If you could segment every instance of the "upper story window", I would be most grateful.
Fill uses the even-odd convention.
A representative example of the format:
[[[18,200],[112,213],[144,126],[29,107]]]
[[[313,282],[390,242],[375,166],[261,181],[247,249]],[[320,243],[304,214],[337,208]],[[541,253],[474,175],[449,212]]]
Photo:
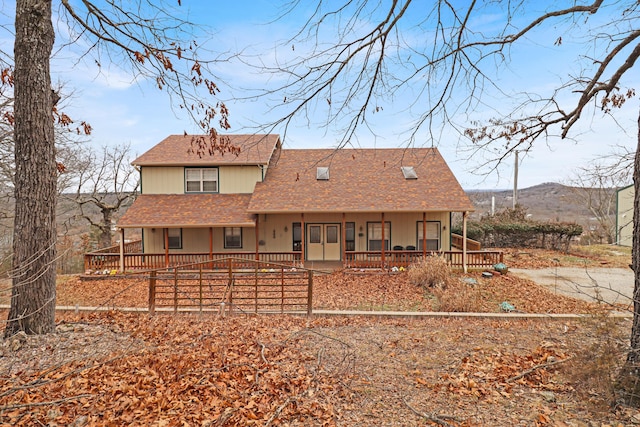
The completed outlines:
[[[187,193],[198,192],[218,192],[218,168],[185,168],[185,181],[186,183],[185,188]]]

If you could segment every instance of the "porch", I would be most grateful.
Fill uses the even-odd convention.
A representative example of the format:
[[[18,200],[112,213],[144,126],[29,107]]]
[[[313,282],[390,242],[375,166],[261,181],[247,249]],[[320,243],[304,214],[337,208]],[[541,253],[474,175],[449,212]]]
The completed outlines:
[[[187,264],[204,263],[207,269],[214,270],[226,268],[225,260],[232,256],[242,268],[242,260],[246,260],[245,268],[252,268],[255,261],[283,264],[298,267],[314,268],[315,264],[321,265],[318,261],[302,260],[302,252],[297,251],[283,252],[249,252],[245,251],[233,252],[218,252],[142,253],[140,240],[124,244],[122,249],[118,246],[111,247],[85,254],[84,261],[86,271],[131,271],[170,268]],[[390,250],[386,251],[346,251],[343,260],[331,264],[343,268],[379,268],[408,267],[425,256],[444,256],[453,268],[463,269],[466,263],[466,268],[477,269],[489,268],[504,260],[502,251],[484,250],[466,251],[466,260],[463,251],[458,250],[442,251],[400,250]]]

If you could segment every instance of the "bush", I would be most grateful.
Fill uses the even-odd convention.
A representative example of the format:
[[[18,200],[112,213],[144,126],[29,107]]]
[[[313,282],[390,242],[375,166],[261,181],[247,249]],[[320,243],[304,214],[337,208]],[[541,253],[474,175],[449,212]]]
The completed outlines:
[[[411,265],[408,270],[408,275],[410,283],[427,288],[431,288],[435,287],[446,288],[450,283],[452,270],[446,258],[442,256],[429,256]]]

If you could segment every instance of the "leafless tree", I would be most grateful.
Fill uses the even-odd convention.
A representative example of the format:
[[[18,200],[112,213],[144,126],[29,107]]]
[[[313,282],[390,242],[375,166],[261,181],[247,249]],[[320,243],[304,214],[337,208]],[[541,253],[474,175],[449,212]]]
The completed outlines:
[[[376,113],[390,105],[389,101],[401,94],[413,96],[402,119],[407,122],[408,143],[414,143],[417,136],[427,135],[427,142],[436,143],[442,136],[460,134],[468,138],[471,155],[486,156],[490,170],[515,151],[526,153],[537,141],[552,137],[571,138],[578,122],[587,117],[597,118],[595,111],[612,116],[631,99],[637,100],[632,78],[640,52],[640,4],[635,0],[608,2],[597,0],[553,3],[529,1],[473,0],[464,4],[440,0],[429,3],[407,0],[380,2],[361,0],[336,2],[320,1],[312,4],[296,0],[290,2],[283,16],[293,11],[308,18],[292,38],[283,44],[287,49],[275,66],[266,65],[265,69],[285,76],[282,85],[261,94],[279,102],[273,107],[281,113],[278,123],[288,125],[300,115],[310,122],[321,113],[325,114],[317,122],[342,129],[340,145],[351,143],[357,136],[356,129],[374,125]],[[516,55],[510,55],[530,41],[559,49],[570,43],[573,48],[563,50],[564,60],[546,64],[561,78],[546,87],[512,89],[503,87],[498,78],[500,72],[520,66]],[[640,403],[640,317],[640,154],[636,149],[634,163],[635,200],[634,217],[633,268],[635,272],[634,319],[625,375],[631,379],[627,402]],[[478,110],[489,111],[489,115],[478,115]]]
[[[592,216],[596,220],[598,227],[597,233],[609,244],[614,242],[616,234],[616,190],[621,187],[627,185],[630,181],[629,171],[625,168],[619,169],[619,159],[614,163],[608,163],[603,160],[596,159],[586,166],[581,166],[574,171],[569,181],[571,191],[573,195],[574,202],[587,207]]]
[[[128,206],[136,198],[139,179],[138,171],[130,164],[132,160],[130,146],[126,145],[106,146],[97,154],[90,152],[81,153],[84,157],[76,163],[77,170],[67,170],[70,179],[75,187],[71,193],[62,193],[62,196],[77,205],[78,211],[75,217],[83,219],[98,230],[98,247],[107,247],[112,245],[112,229],[115,215],[124,207]],[[99,220],[95,217],[92,207],[98,209],[100,214]]]
[[[14,56],[13,70],[2,69],[3,84],[12,86],[14,97],[12,120],[14,140],[15,177],[14,181],[15,217],[13,233],[12,284],[11,306],[5,331],[5,337],[20,331],[34,334],[51,332],[55,325],[55,288],[56,232],[55,209],[57,197],[56,181],[62,165],[56,161],[53,116],[59,96],[51,88],[50,60],[55,36],[51,0],[17,0],[16,5]],[[201,59],[198,44],[192,40],[193,26],[178,17],[177,6],[166,2],[142,0],[133,2],[109,0],[98,3],[87,0],[76,2],[61,0],[61,21],[57,24],[66,30],[57,36],[69,37],[60,44],[66,48],[90,47],[84,56],[91,54],[99,66],[115,62],[120,68],[128,65],[133,77],[153,79],[159,89],[166,92],[199,125],[202,132],[210,135],[208,142],[212,151],[220,148],[215,122],[223,129],[228,129],[228,112],[225,105],[216,101],[217,87],[210,69],[214,62]],[[12,81],[4,81],[4,75],[12,75]],[[67,117],[59,115],[58,120],[69,121]]]

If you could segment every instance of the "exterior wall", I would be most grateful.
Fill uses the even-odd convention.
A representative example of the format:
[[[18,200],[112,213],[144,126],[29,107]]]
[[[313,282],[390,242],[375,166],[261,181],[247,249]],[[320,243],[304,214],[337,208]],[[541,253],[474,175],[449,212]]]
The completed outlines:
[[[259,251],[264,252],[291,252],[293,248],[293,223],[301,222],[301,216],[297,214],[267,215],[260,215],[259,222]],[[418,229],[417,223],[422,221],[422,213],[385,213],[385,222],[391,222],[390,249],[397,245],[405,247],[410,246],[418,247],[417,235]],[[209,228],[183,228],[182,233],[182,249],[169,249],[170,253],[186,252],[191,253],[196,252],[205,253],[209,252]],[[355,246],[355,251],[367,251],[367,222],[380,222],[381,218],[380,214],[346,214],[344,222],[354,222],[356,235]],[[255,252],[255,228],[242,228],[242,235],[243,247],[239,249],[224,249],[224,228],[213,228],[213,252]],[[441,250],[450,250],[450,216],[448,212],[428,213],[426,217],[427,221],[440,221]],[[144,229],[144,250],[148,253],[164,253],[163,229]],[[307,230],[309,224],[342,224],[342,214],[305,214],[304,219]]]
[[[141,167],[141,194],[184,194],[184,167]]]
[[[291,251],[293,244],[292,223],[301,221],[301,214],[285,214],[281,215],[267,214],[265,222],[265,215],[260,215],[259,232],[259,240],[265,244],[260,246],[261,251],[270,252]],[[417,222],[422,220],[422,213],[385,213],[385,222],[391,222],[391,236],[390,247],[398,245],[405,247],[410,245],[418,248],[417,235]],[[367,222],[381,222],[381,217],[379,213],[374,214],[346,214],[344,222],[355,222],[356,238],[356,251],[367,251]],[[426,217],[427,221],[440,221],[441,250],[450,250],[450,216],[448,211],[438,213],[428,213]],[[306,213],[304,217],[305,225],[316,223],[326,224],[330,223],[342,225],[342,214],[312,214]]]
[[[616,220],[616,243],[623,246],[632,246],[633,234],[633,216],[634,186],[632,185],[618,190],[617,195]]]
[[[256,165],[246,165],[244,166],[223,166],[219,167],[219,185],[220,193],[234,194],[243,193],[253,193],[256,182],[260,182],[263,180],[262,169]]]
[[[209,253],[209,228],[182,228],[182,249],[170,249],[169,253]],[[242,240],[243,244],[241,249],[224,249],[224,228],[213,228],[213,252],[217,253],[224,252],[255,252],[255,228],[242,228]],[[143,233],[144,237],[143,241],[145,253],[164,253],[163,229],[158,228],[156,229],[145,229]]]
[[[147,166],[141,168],[142,194],[181,194],[185,193],[185,186],[184,182],[185,178],[184,167],[153,167]],[[222,166],[218,168],[219,192],[231,194],[246,193],[252,193],[256,182],[262,181],[263,177],[261,168],[257,165],[241,165],[237,166]]]

